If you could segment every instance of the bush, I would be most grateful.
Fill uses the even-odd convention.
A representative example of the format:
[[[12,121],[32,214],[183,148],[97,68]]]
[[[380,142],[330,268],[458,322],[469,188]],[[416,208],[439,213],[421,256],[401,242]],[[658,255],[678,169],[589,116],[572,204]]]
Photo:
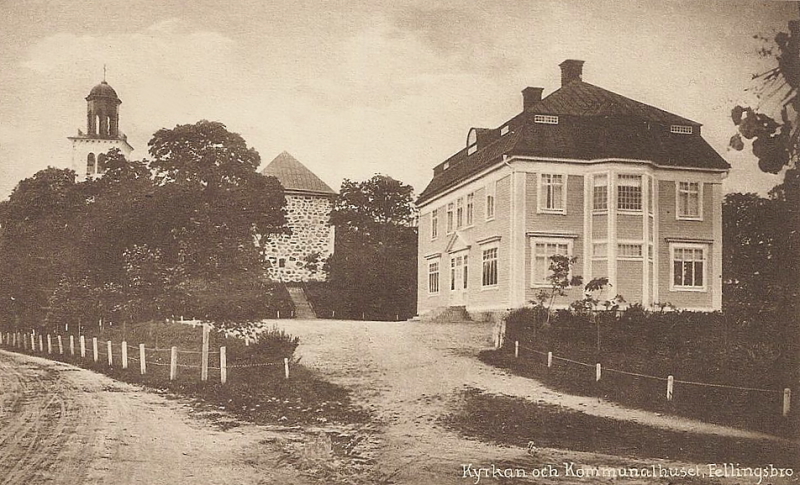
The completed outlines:
[[[276,325],[270,329],[256,334],[255,340],[248,348],[247,357],[253,360],[264,361],[276,360],[286,358],[292,359],[295,351],[299,343],[299,338],[289,334],[282,329],[278,329]]]

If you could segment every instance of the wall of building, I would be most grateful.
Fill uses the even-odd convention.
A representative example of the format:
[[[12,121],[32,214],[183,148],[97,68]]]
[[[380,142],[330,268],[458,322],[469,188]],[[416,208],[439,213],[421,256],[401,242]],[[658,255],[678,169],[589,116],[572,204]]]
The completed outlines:
[[[287,224],[293,233],[285,235],[276,235],[269,238],[265,245],[264,256],[270,264],[268,275],[272,280],[288,282],[311,281],[322,281],[325,277],[320,264],[318,268],[314,269],[307,266],[306,258],[313,253],[319,253],[320,259],[329,257],[333,250],[334,230],[328,223],[331,207],[330,197],[321,196],[290,194],[286,193]]]
[[[657,242],[659,280],[658,285],[658,295],[659,303],[669,303],[678,308],[709,310],[713,308],[712,283],[713,279],[721,278],[721,267],[715,263],[715,252],[721,252],[721,239],[714,242],[713,222],[715,215],[714,192],[712,183],[704,183],[702,197],[702,220],[677,220],[676,215],[676,181],[662,179],[658,184],[659,199],[658,204],[658,221],[659,231]],[[706,257],[707,271],[706,289],[702,291],[676,291],[670,289],[672,281],[671,277],[672,265],[670,250],[670,240],[702,243],[707,245],[708,251]],[[715,210],[721,212],[721,206]]]

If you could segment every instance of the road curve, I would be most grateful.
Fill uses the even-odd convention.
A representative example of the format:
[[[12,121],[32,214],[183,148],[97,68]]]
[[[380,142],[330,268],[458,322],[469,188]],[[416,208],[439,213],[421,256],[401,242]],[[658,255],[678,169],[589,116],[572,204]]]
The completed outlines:
[[[245,424],[227,431],[218,430],[208,422],[190,416],[190,406],[86,370],[36,357],[0,351],[0,484],[148,484],[259,484],[263,483],[308,484],[295,470],[279,464],[283,455],[267,443],[276,441],[268,430]]]

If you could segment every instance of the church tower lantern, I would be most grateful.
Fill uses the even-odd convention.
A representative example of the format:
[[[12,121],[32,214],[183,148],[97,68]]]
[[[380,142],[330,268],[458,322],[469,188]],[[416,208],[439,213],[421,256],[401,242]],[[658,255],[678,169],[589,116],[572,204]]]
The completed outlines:
[[[87,104],[87,119],[86,132],[79,130],[77,136],[69,137],[73,144],[72,168],[77,172],[80,180],[101,176],[105,170],[104,164],[107,152],[113,148],[118,148],[127,158],[134,149],[127,141],[127,137],[119,129],[119,108],[121,101],[116,92],[104,79],[101,83],[93,87],[86,98]]]

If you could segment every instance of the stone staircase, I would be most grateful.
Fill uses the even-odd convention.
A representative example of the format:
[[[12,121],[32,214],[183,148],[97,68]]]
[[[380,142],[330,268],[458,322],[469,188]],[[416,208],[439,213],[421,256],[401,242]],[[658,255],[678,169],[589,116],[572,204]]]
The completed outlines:
[[[425,320],[440,323],[461,322],[472,321],[472,319],[464,306],[451,306],[437,309],[432,312],[423,319]]]
[[[308,299],[302,286],[287,286],[287,290],[295,307],[295,318],[300,319],[316,319],[317,317]]]

